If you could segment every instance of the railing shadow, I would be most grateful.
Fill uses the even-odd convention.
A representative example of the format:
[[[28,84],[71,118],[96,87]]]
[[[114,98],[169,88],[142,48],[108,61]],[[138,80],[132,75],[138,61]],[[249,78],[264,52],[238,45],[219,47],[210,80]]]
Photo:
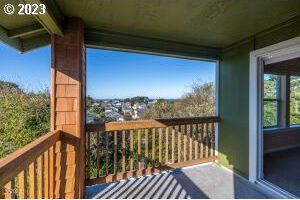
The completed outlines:
[[[208,196],[180,169],[174,169],[176,170],[164,173],[160,173],[148,176],[145,176],[138,178],[116,182],[87,187],[87,194],[86,198],[111,199],[111,198],[118,199],[116,198],[135,199],[137,198],[142,199],[154,199],[185,198],[208,198]]]
[[[86,198],[109,199],[113,198],[130,199],[184,199],[189,198],[193,199],[222,198],[253,198],[257,199],[264,198],[268,198],[269,196],[261,191],[254,185],[237,175],[228,171],[216,164],[209,164],[205,165],[181,169],[175,169],[171,171],[141,177],[117,182],[103,184],[92,186],[88,186],[86,192]]]

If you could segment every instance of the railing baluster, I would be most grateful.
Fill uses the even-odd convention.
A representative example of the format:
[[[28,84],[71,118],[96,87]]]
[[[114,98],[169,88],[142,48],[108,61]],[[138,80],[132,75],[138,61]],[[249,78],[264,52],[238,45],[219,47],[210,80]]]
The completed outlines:
[[[44,153],[44,198],[48,199],[49,197],[49,150],[45,152]]]
[[[148,129],[145,129],[145,167],[147,170],[148,164],[149,155],[148,148],[149,148],[148,145]]]
[[[187,125],[184,125],[184,161],[187,161]]]
[[[117,131],[114,131],[114,174],[116,175],[118,171],[118,167],[117,152],[117,146],[118,145],[117,141],[118,143],[117,138]]]
[[[172,163],[175,163],[175,128],[173,125],[172,130]]]
[[[8,199],[14,199],[15,197],[15,191],[14,193],[15,189],[15,181],[13,178],[12,180],[8,182],[5,186],[5,198]]]
[[[97,145],[96,149],[97,161],[97,178],[99,178],[100,168],[100,146],[101,148],[100,139],[100,132],[97,131],[96,133],[97,135]]]
[[[54,198],[54,186],[55,176],[54,178],[55,172],[55,145],[53,145],[53,146],[49,148],[49,166],[50,164],[49,173],[49,198],[52,199]]]
[[[211,138],[210,143],[210,156],[214,156],[214,123],[211,123],[211,131],[210,140]]]
[[[156,136],[155,131],[156,131],[155,128],[152,128],[152,166],[154,169],[155,165],[155,134]]]
[[[126,170],[126,166],[125,151],[125,130],[123,130],[122,133],[122,171],[124,174]]]
[[[130,130],[130,171],[133,171],[133,158],[134,144],[134,135],[133,130]]]
[[[194,126],[193,130],[196,130],[194,131],[195,137],[195,142],[194,140],[195,144],[194,142],[195,146],[195,160],[198,159],[199,149],[198,150],[199,145],[199,141],[198,143],[199,138],[198,125],[199,124],[196,124],[192,126]]]
[[[90,179],[91,169],[91,156],[90,137],[91,132],[88,132],[87,137],[87,174],[86,172],[87,179]]]
[[[203,158],[204,152],[204,143],[203,145],[204,141],[204,138],[205,134],[204,136],[205,130],[204,129],[204,125],[202,122],[201,126],[200,139],[201,139],[200,150],[200,158]]]
[[[169,162],[169,129],[168,126],[165,130],[166,134],[166,145],[165,154],[166,164],[170,163]]]
[[[27,178],[27,174],[26,170],[21,171],[18,175],[18,198],[21,199],[25,199],[27,196],[27,181],[26,183]]]
[[[161,167],[162,163],[162,128],[159,128],[159,164]]]
[[[137,140],[138,144],[138,155],[137,160],[138,158],[137,163],[137,170],[141,170],[140,166],[141,158],[141,129],[138,129],[137,138],[138,142]]]
[[[206,123],[206,131],[205,136],[206,134],[205,148],[205,156],[207,159],[208,156],[209,147],[208,149],[209,140],[209,134],[208,136],[209,129],[209,125],[210,124]]]
[[[181,135],[182,128],[181,130],[181,125],[179,125],[178,128],[178,163],[182,162],[181,161],[181,137],[182,133]]]
[[[105,160],[106,165],[105,163],[106,167],[106,176],[107,176],[109,172],[108,171],[109,162],[108,158],[109,148],[109,139],[108,134],[109,134],[106,130],[105,134],[106,132],[106,150],[105,154],[106,160],[105,158],[106,162]]]
[[[189,124],[188,127],[189,125],[189,159],[190,161],[193,160],[193,138],[192,140],[193,134],[192,129],[192,125]]]
[[[29,197],[30,199],[34,199],[36,198],[35,193],[36,185],[35,187],[36,183],[35,178],[36,177],[35,166],[35,162],[34,162],[30,164],[29,167]]]
[[[43,157],[41,156],[40,155],[37,159],[37,197],[38,199],[42,199],[43,197],[43,182],[42,178],[43,174],[42,169],[42,161]]]

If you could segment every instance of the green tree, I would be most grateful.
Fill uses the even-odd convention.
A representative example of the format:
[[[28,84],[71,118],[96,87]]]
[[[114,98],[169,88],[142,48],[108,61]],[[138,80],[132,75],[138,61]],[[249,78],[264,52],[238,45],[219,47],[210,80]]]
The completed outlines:
[[[290,85],[290,92],[291,90],[290,97],[290,123],[293,124],[300,124],[300,77],[298,76],[291,76],[290,79],[291,80]]]
[[[165,100],[161,99],[156,102],[156,103],[146,110],[144,114],[143,114],[141,118],[146,119],[163,118],[172,118],[176,117],[176,112],[175,107],[173,102],[169,102]]]
[[[103,105],[99,103],[94,99],[90,96],[88,95],[86,98],[86,109],[91,112],[96,114],[97,119],[101,119],[105,117],[105,110]]]
[[[194,83],[191,87],[191,91],[182,96],[182,98],[175,101],[174,102],[161,99],[156,102],[156,103],[146,110],[142,117],[144,119],[166,118],[185,117],[208,116],[213,116],[215,113],[215,92],[213,83],[209,82],[211,83],[206,83],[202,84],[198,83]]]
[[[149,101],[149,98],[148,97],[140,96],[135,96],[137,97],[128,98],[124,99],[124,102],[130,102],[131,106],[132,106],[136,103],[146,103],[146,105]]]
[[[46,90],[38,93],[26,92],[20,89],[18,85],[8,82],[0,81],[0,158],[1,158],[21,147],[29,143],[38,137],[50,131],[50,96],[49,91]]]
[[[280,76],[272,74],[265,74],[264,79],[264,99],[273,99],[277,99],[278,92],[279,80]],[[277,102],[275,101],[267,101],[265,100],[263,109],[264,113],[263,114],[264,126],[267,127],[273,126],[277,124]]]

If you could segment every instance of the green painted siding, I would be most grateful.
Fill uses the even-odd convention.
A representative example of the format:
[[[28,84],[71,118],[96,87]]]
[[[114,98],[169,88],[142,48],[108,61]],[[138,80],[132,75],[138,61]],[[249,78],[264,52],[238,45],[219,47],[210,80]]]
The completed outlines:
[[[226,167],[247,178],[248,178],[249,167],[249,55],[250,51],[274,44],[295,37],[300,36],[300,22],[296,22],[285,27],[268,33],[261,36],[259,38],[251,39],[233,48],[222,53],[222,59],[220,63],[219,100],[219,109],[221,120],[222,120],[219,127],[219,162]]]
[[[220,76],[219,97],[221,122],[219,128],[219,162],[227,167],[236,171],[243,176],[248,176],[248,128],[249,130],[248,122],[249,116],[248,108],[249,102],[248,98],[249,78],[249,66],[249,57],[248,55],[253,46],[247,43],[223,55],[220,67]]]

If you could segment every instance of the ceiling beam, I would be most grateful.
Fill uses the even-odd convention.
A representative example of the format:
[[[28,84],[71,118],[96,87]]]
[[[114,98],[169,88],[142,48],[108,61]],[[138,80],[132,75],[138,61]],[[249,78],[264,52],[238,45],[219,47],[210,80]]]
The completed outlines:
[[[20,0],[24,3],[31,4],[44,4],[46,7],[46,12],[44,15],[38,14],[40,15],[33,15],[36,19],[50,34],[63,35],[62,26],[61,24],[63,17],[56,4],[54,0],[49,1],[43,0]]]
[[[300,15],[298,15],[288,20],[281,23],[268,28],[263,30],[259,32],[244,38],[229,45],[223,48],[223,52],[225,52],[230,51],[230,50],[248,42],[253,41],[254,51],[256,48],[256,44],[255,44],[257,39],[273,32],[281,29],[293,24],[298,23],[300,22]]]
[[[27,26],[11,30],[8,31],[8,37],[10,38],[14,38],[27,37],[39,35],[48,32],[39,24],[35,24],[33,25]]]
[[[22,47],[22,43],[20,39],[13,38],[9,38],[8,35],[8,31],[2,27],[0,25],[0,42],[1,42],[8,45],[9,46],[21,52],[23,51]]]
[[[206,60],[220,60],[221,50],[222,49],[201,46],[171,41],[153,38],[149,38],[119,33],[105,31],[103,30],[85,29],[85,43],[87,47],[94,48],[99,48],[115,50],[131,51],[133,52],[153,54],[170,56],[177,57],[197,59]]]
[[[23,52],[27,52],[32,50],[35,49],[45,46],[49,45],[50,41],[50,35],[47,33],[33,37],[27,38],[22,40],[23,50]]]

